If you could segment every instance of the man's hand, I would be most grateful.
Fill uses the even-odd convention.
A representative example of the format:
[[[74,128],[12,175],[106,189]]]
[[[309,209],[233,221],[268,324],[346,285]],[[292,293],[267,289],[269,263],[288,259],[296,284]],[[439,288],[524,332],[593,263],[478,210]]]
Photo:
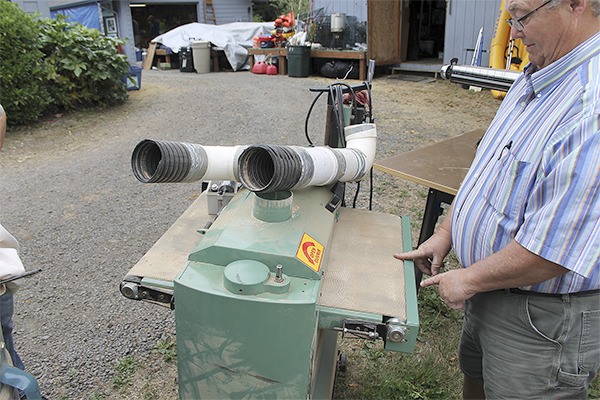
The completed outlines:
[[[465,277],[467,271],[464,269],[457,269],[455,270],[451,270],[441,274],[438,274],[422,281],[420,284],[421,287],[425,287],[434,285],[438,285],[439,296],[445,304],[454,309],[462,309],[466,300],[473,296],[476,292],[468,287],[467,282],[469,281]]]
[[[506,247],[466,268],[462,268],[435,275],[421,282],[421,287],[438,285],[440,298],[449,306],[453,308],[462,308],[465,301],[477,293],[509,288],[527,286],[550,279],[568,272],[568,269],[547,260],[531,252],[513,240]]]
[[[436,233],[420,245],[416,250],[394,254],[394,257],[401,260],[406,260],[410,259],[414,261],[415,266],[425,274],[433,276],[437,275],[443,266],[443,260],[449,252],[451,247],[450,233],[444,229],[439,229]]]

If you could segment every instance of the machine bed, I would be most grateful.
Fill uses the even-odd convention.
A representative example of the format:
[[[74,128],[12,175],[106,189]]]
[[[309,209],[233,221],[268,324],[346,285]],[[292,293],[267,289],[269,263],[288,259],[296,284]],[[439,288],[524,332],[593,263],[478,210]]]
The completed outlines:
[[[321,292],[317,303],[321,306],[391,316],[407,320],[406,300],[407,296],[405,281],[408,275],[403,262],[393,258],[393,253],[403,251],[403,246],[406,241],[403,237],[403,218],[394,215],[349,208],[341,208],[339,219],[334,228],[333,238],[325,271],[321,280]],[[208,214],[207,195],[204,191],[150,249],[130,270],[126,276],[141,278],[147,285],[168,288],[185,267],[190,253],[203,235],[197,231],[214,221],[216,216]],[[407,282],[415,282],[411,279]]]

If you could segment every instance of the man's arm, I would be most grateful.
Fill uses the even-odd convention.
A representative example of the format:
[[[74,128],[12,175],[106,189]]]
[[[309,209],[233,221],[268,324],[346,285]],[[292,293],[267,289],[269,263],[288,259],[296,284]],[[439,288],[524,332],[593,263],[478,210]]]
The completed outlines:
[[[0,149],[2,148],[6,130],[6,121],[7,121],[5,112],[1,105],[0,106]]]
[[[488,292],[493,290],[526,286],[544,281],[566,273],[568,269],[547,260],[531,252],[513,240],[506,247],[490,256],[483,259],[467,268],[452,270],[432,277],[421,282],[421,286],[439,285],[439,293],[442,300],[452,308],[462,308],[465,300],[480,292]]]

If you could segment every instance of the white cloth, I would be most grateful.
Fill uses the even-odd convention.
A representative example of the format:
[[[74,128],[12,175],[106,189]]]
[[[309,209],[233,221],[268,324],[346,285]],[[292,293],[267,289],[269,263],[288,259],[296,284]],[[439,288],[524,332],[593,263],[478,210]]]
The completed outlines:
[[[249,65],[246,61],[248,57],[247,48],[252,47],[252,41],[253,37],[265,34],[269,34],[274,28],[274,22],[268,22],[256,23],[254,22],[237,22],[221,25],[214,25],[198,23],[191,23],[183,25],[156,37],[151,42],[160,43],[168,47],[175,53],[179,52],[181,47],[185,47],[190,45],[192,41],[204,41],[209,42],[218,48],[223,49],[228,60],[234,71],[246,69],[249,69]]]
[[[16,239],[0,224],[0,280],[24,273],[25,271],[23,264],[18,253],[19,249],[19,245]],[[11,292],[18,290],[18,285],[14,282],[10,282],[6,284]],[[0,295],[4,293],[6,289],[5,285],[1,285],[0,290]]]

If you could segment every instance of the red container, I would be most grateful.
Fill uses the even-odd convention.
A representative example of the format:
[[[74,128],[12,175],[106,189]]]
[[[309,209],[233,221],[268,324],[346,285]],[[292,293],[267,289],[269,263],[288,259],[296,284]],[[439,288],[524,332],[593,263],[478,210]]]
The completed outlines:
[[[252,72],[256,74],[265,74],[267,69],[267,65],[263,62],[256,62],[253,66],[252,68]]]
[[[277,75],[278,73],[277,66],[273,65],[274,64],[269,64],[266,68],[266,74],[269,75]]]

